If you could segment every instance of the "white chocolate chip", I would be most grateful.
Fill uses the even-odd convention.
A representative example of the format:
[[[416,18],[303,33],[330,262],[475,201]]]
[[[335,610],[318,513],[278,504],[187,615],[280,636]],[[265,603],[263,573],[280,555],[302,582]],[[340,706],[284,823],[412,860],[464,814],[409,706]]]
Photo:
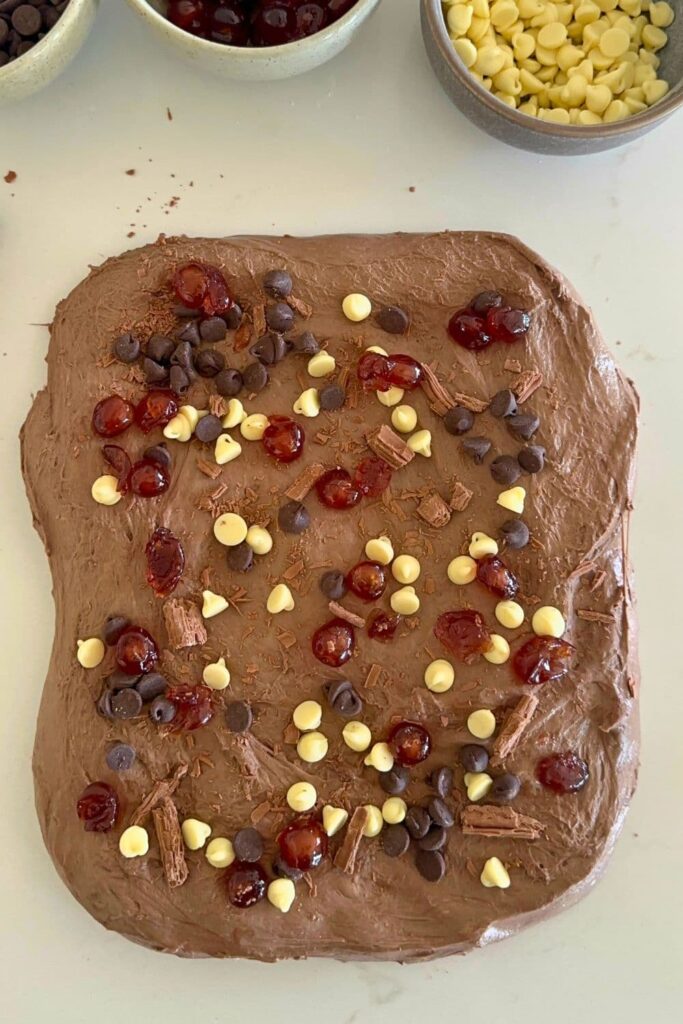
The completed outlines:
[[[389,537],[383,535],[379,537],[371,539],[365,544],[365,554],[368,559],[376,562],[384,566],[388,565],[394,560],[394,551],[392,543]]]
[[[250,548],[258,555],[264,555],[270,552],[273,546],[273,540],[269,531],[262,527],[258,526],[250,526],[247,532],[245,539]]]
[[[436,659],[429,664],[425,670],[424,677],[425,686],[432,692],[437,693],[442,693],[447,691],[452,687],[455,677],[455,672],[451,663],[444,659]]]
[[[407,811],[407,804],[401,797],[389,797],[384,802],[381,809],[382,818],[388,824],[399,824],[405,819]]]
[[[257,441],[262,439],[269,422],[267,417],[263,414],[255,413],[246,417],[240,424],[240,433],[246,440],[253,441]]]
[[[288,913],[292,906],[295,898],[295,889],[294,882],[288,878],[277,878],[269,883],[267,889],[267,899],[276,909],[283,913]]]
[[[179,415],[183,416],[187,421],[190,427],[190,431],[193,432],[196,428],[200,418],[208,414],[208,410],[199,411],[192,405],[187,404],[180,407],[179,410]]]
[[[494,555],[498,554],[498,545],[496,541],[485,533],[475,531],[472,535],[468,550],[471,557],[476,560],[480,559],[489,555]]]
[[[128,859],[146,855],[149,849],[149,838],[147,830],[143,827],[138,825],[132,825],[125,829],[121,835],[119,841],[119,850],[122,855]]]
[[[278,614],[285,611],[293,611],[295,604],[291,591],[287,585],[281,583],[272,588],[267,600],[266,607],[269,614]]]
[[[307,700],[302,702],[294,709],[292,717],[293,722],[297,729],[303,732],[315,730],[319,728],[322,720],[322,707],[316,700]]]
[[[287,791],[286,798],[287,803],[291,809],[297,812],[303,812],[308,811],[314,807],[317,801],[317,793],[314,786],[307,782],[299,782],[291,785]]]
[[[396,557],[391,566],[393,576],[396,581],[402,584],[409,584],[413,583],[419,578],[421,571],[421,565],[416,557],[409,555],[403,554]]]
[[[106,474],[97,478],[94,482],[91,489],[91,497],[99,504],[107,506],[112,506],[118,503],[121,499],[123,495],[118,489],[118,479],[112,475]]]
[[[187,818],[182,822],[181,829],[183,840],[186,847],[190,850],[195,851],[203,848],[212,831],[210,826],[206,823],[194,818]]]
[[[105,646],[101,639],[94,637],[83,640],[77,640],[77,659],[81,666],[87,669],[91,669],[100,665],[104,658],[105,654]]]
[[[322,815],[323,827],[327,835],[331,837],[338,833],[347,823],[349,815],[345,809],[332,806],[333,805],[327,805],[323,807]]]
[[[242,403],[238,398],[231,398],[228,403],[226,413],[222,420],[222,426],[227,429],[230,429],[240,425],[246,419],[247,415]]]
[[[235,855],[232,842],[228,838],[222,837],[216,837],[210,841],[206,847],[205,854],[206,859],[211,866],[218,869],[228,868],[235,859]]]
[[[477,802],[489,793],[494,780],[486,773],[481,773],[466,773],[464,779],[467,790],[468,799],[473,802]]]
[[[479,709],[469,714],[467,721],[467,728],[472,735],[479,739],[488,739],[494,734],[496,726],[496,721],[495,717],[491,711],[487,709]]]
[[[407,616],[415,614],[420,609],[420,600],[412,586],[405,586],[391,595],[390,602],[392,610],[398,614]]]
[[[379,835],[382,830],[384,823],[381,810],[376,805],[367,804],[363,806],[368,813],[368,817],[362,833],[364,837],[373,838]]]
[[[239,545],[246,539],[248,530],[247,524],[243,517],[235,513],[228,512],[223,514],[216,519],[214,523],[213,530],[215,538],[223,545],[231,547]]]
[[[506,509],[519,515],[523,513],[526,495],[525,489],[520,486],[516,486],[499,493],[497,500],[497,504]]]
[[[306,733],[300,737],[297,743],[297,752],[302,761],[309,763],[316,763],[320,761],[327,755],[328,749],[328,740],[323,734],[317,731]]]
[[[418,419],[416,410],[412,407],[408,405],[398,405],[393,411],[391,417],[391,422],[394,428],[401,433],[410,433],[416,429]]]
[[[214,454],[215,461],[219,465],[224,465],[234,460],[239,457],[242,451],[241,445],[228,434],[220,434],[215,443]]]
[[[369,753],[363,761],[366,766],[373,767],[378,771],[382,773],[390,771],[394,764],[394,758],[389,745],[385,742],[378,742],[373,745]]]
[[[374,346],[369,346],[365,349],[365,353],[374,353],[379,355],[388,356],[388,352],[382,347],[377,345],[372,345]]]
[[[336,359],[328,352],[323,350],[312,356],[307,365],[307,371],[309,375],[315,378],[321,378],[332,374],[336,368]]]
[[[318,390],[313,387],[303,391],[293,405],[293,409],[294,413],[310,418],[314,418],[318,416],[320,412],[320,399]]]
[[[406,444],[413,452],[427,458],[431,457],[431,432],[426,429],[422,429],[408,437]]]
[[[503,664],[509,659],[510,653],[510,649],[509,644],[506,638],[498,634],[491,634],[490,638],[492,646],[488,651],[484,652],[484,657],[490,664]]]
[[[510,885],[510,877],[508,872],[498,857],[491,857],[485,863],[480,878],[481,884],[487,888],[498,887],[496,888],[507,889]]]
[[[192,435],[192,428],[189,420],[179,412],[164,426],[163,431],[164,437],[184,443],[189,441]]]
[[[550,606],[542,606],[535,611],[532,618],[532,629],[537,635],[558,638],[564,634],[566,626],[564,618],[561,612],[556,607]]]
[[[214,690],[223,690],[229,685],[231,676],[223,657],[220,657],[216,662],[207,664],[203,671],[202,678],[204,683],[210,688]]]
[[[368,297],[361,293],[350,293],[342,300],[342,310],[347,319],[353,322],[361,322],[368,318],[372,310],[372,306]]]
[[[515,629],[520,627],[524,621],[524,611],[521,605],[514,601],[510,600],[505,600],[497,603],[495,610],[495,615],[500,624],[509,629]]]
[[[229,603],[226,598],[209,590],[205,590],[202,595],[203,599],[202,612],[203,619],[208,619],[216,616],[224,611],[229,607]]]
[[[465,555],[460,555],[451,560],[448,566],[447,571],[448,579],[453,583],[457,585],[466,585],[472,582],[476,579],[477,571],[477,566],[476,562],[472,557]]]
[[[402,400],[405,393],[403,389],[396,387],[392,387],[385,391],[376,391],[376,396],[380,403],[386,407],[390,407],[397,406]]]
[[[368,749],[372,740],[371,732],[367,725],[359,721],[350,721],[344,727],[342,731],[342,736],[345,743],[349,748],[357,752],[362,752]]]

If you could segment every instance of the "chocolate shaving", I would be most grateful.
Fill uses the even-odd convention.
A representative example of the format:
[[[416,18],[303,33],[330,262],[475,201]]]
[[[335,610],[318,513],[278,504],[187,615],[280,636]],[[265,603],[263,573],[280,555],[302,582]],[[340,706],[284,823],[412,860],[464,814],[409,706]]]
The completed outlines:
[[[303,572],[305,568],[305,563],[301,560],[297,560],[284,571],[282,575],[286,580],[291,581],[293,580]]]
[[[496,767],[503,763],[517,745],[530,722],[539,704],[538,698],[533,694],[526,694],[521,697],[507,715],[499,732],[492,746],[491,766]]]
[[[267,799],[254,808],[250,815],[250,819],[252,824],[256,825],[272,811],[272,805]]]
[[[298,313],[305,319],[307,319],[311,317],[313,313],[313,308],[310,304],[295,296],[291,295],[286,300],[290,307]]]
[[[301,502],[306,497],[313,486],[317,481],[325,472],[325,467],[319,463],[312,463],[304,469],[302,473],[294,480],[284,492],[285,496],[291,500]]]
[[[608,613],[603,613],[595,610],[587,609],[580,609],[576,611],[577,617],[585,621],[607,624],[612,624],[615,620],[613,615]]]
[[[264,304],[257,304],[252,309],[252,321],[254,333],[257,339],[261,338],[266,332],[267,325],[265,313],[265,308]]]
[[[606,572],[603,570],[599,570],[596,574],[594,579],[589,589],[591,593],[596,591],[604,582],[606,578]]]
[[[569,574],[567,578],[568,580],[577,579],[597,569],[597,563],[592,560],[588,560],[577,565]]]
[[[334,859],[334,866],[348,874],[352,874],[355,868],[358,851],[369,816],[367,809],[363,806],[359,806],[354,811],[348,824],[343,841]]]
[[[207,632],[203,622],[199,608],[190,600],[175,598],[165,601],[163,608],[163,614],[170,645],[174,650],[206,644],[207,639]]]
[[[187,763],[181,763],[176,768],[172,775],[163,780],[158,780],[133,813],[130,820],[130,825],[140,825],[155,808],[163,801],[172,797],[181,781],[187,773],[189,767]]]
[[[326,445],[329,441],[330,437],[322,432],[319,432],[314,435],[314,439],[315,443],[322,445]]]
[[[474,413],[482,413],[489,407],[489,401],[480,399],[463,393],[455,392],[454,397],[456,403]]]
[[[185,849],[176,806],[170,798],[166,797],[152,812],[152,818],[161,853],[161,865],[169,885],[173,890],[185,882],[189,873],[185,856]]]
[[[416,510],[418,515],[428,524],[436,528],[441,528],[447,525],[451,518],[451,510],[448,505],[438,493],[434,492],[421,500]]]
[[[464,511],[468,506],[473,496],[473,492],[467,488],[464,484],[459,481],[455,481],[449,503],[451,508],[455,511]]]
[[[414,453],[402,439],[389,427],[385,424],[366,436],[367,443],[374,453],[385,460],[394,470],[400,468],[411,462],[414,457]]]
[[[202,457],[201,456],[197,458],[197,467],[203,474],[212,479],[217,479],[221,473],[221,467],[217,464],[212,464]]]
[[[243,350],[249,345],[252,335],[252,327],[247,317],[244,317],[243,321],[235,333],[233,343],[233,348],[236,353]]]
[[[209,409],[211,414],[221,418],[225,416],[227,412],[227,404],[225,400],[221,395],[216,394],[212,394],[209,396],[208,403]]]
[[[295,634],[286,630],[281,630],[276,636],[276,638],[283,648],[288,649],[296,645],[297,639]]]
[[[509,372],[520,373],[522,369],[522,365],[520,361],[515,358],[506,358],[506,359],[503,365],[503,369]]]
[[[422,385],[427,397],[428,403],[431,409],[438,415],[443,417],[456,403],[455,399],[438,377],[433,369],[427,365],[423,363],[423,370]]]
[[[283,743],[286,745],[297,745],[300,736],[300,732],[293,722],[290,722],[286,727],[283,734]]]
[[[471,804],[463,809],[460,817],[463,835],[509,838],[518,838],[530,841],[539,838],[546,828],[535,818],[520,813],[508,806],[502,806]]]
[[[365,680],[365,685],[367,688],[371,688],[375,686],[379,680],[382,674],[382,667],[375,663],[371,665]]]
[[[365,628],[366,624],[366,620],[362,617],[350,611],[336,601],[330,601],[328,605],[329,611],[335,616],[345,621],[358,628]]]
[[[511,383],[510,388],[516,396],[519,405],[524,402],[543,384],[543,376],[537,369],[532,369],[521,372]]]

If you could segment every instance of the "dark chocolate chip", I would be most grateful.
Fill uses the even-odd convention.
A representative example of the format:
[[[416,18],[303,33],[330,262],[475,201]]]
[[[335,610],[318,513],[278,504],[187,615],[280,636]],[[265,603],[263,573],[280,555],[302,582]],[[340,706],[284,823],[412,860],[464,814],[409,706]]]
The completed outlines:
[[[105,621],[102,633],[102,637],[106,646],[114,646],[117,642],[123,632],[130,624],[130,620],[126,617],[115,615],[111,615]]]
[[[505,486],[509,486],[515,483],[521,475],[521,468],[517,460],[514,456],[506,455],[499,455],[491,463],[489,468],[492,478],[499,484]]]
[[[472,312],[479,316],[485,316],[490,310],[500,307],[503,303],[503,298],[498,292],[492,291],[484,291],[480,293],[470,302],[469,307]]]
[[[176,347],[176,343],[171,339],[159,334],[155,334],[150,337],[145,350],[148,357],[158,364],[165,365],[169,363]]]
[[[430,780],[430,784],[440,798],[444,798],[451,794],[453,786],[453,770],[446,766],[442,766],[431,773]]]
[[[182,329],[178,332],[177,337],[179,341],[188,343],[193,349],[199,346],[201,339],[197,320],[193,320],[182,327]]]
[[[199,327],[199,333],[202,340],[208,342],[217,342],[222,340],[226,337],[227,329],[225,321],[219,317],[210,317],[200,322]]]
[[[330,707],[337,713],[346,718],[354,718],[362,712],[363,706],[363,701],[351,683],[344,679],[333,679],[323,684],[323,691]]]
[[[412,838],[417,840],[423,838],[429,830],[431,823],[431,818],[429,813],[425,808],[417,806],[411,806],[407,811],[404,823]]]
[[[376,316],[376,322],[381,329],[388,333],[396,335],[405,334],[408,329],[410,321],[408,314],[398,306],[387,306],[380,309]]]
[[[417,844],[421,850],[434,851],[441,850],[445,847],[448,838],[448,834],[445,828],[436,824],[430,828],[428,832],[423,838],[419,839]]]
[[[393,858],[402,856],[406,853],[410,845],[410,836],[406,828],[400,824],[392,824],[383,830],[381,842],[384,853],[388,856]]]
[[[462,747],[459,752],[459,757],[460,763],[467,773],[477,773],[484,772],[488,766],[489,760],[489,755],[487,750],[483,746],[475,744],[467,744]]]
[[[204,349],[196,353],[194,359],[195,370],[203,377],[208,378],[214,377],[225,367],[225,358],[222,353],[214,349]]]
[[[246,701],[238,700],[227,704],[225,710],[225,715],[227,727],[231,732],[238,733],[247,732],[251,727],[253,720],[253,714],[250,706]]]
[[[113,352],[116,358],[121,362],[126,364],[130,364],[134,362],[139,358],[141,350],[140,342],[131,333],[126,333],[119,336],[114,343]]]
[[[507,547],[513,550],[523,549],[528,543],[530,536],[529,530],[527,526],[522,520],[516,519],[512,519],[506,521],[501,528],[501,537],[505,542]]]
[[[153,699],[149,707],[149,716],[151,720],[159,724],[166,724],[171,722],[174,718],[176,714],[176,707],[174,703],[164,696],[160,695]]]
[[[112,692],[109,688],[105,686],[100,695],[96,703],[96,710],[101,716],[108,719],[112,719],[111,700]]]
[[[295,353],[310,356],[317,354],[320,350],[320,345],[311,331],[305,331],[291,339],[292,349]]]
[[[218,373],[215,378],[215,386],[218,394],[225,397],[234,397],[241,391],[243,384],[242,375],[237,369],[227,368]]]
[[[233,838],[233,847],[236,859],[245,862],[256,862],[262,857],[264,850],[264,843],[261,835],[254,827],[246,827],[238,831]]]
[[[136,689],[144,702],[148,702],[165,693],[168,685],[166,678],[160,673],[152,671],[142,676],[138,681],[136,685]]]
[[[294,322],[294,312],[288,304],[283,302],[277,302],[266,307],[266,321],[269,328],[275,332],[285,333],[292,329]]]
[[[191,382],[189,375],[181,366],[174,365],[170,367],[169,376],[169,381],[171,389],[178,395],[182,395],[186,393],[190,386]]]
[[[175,316],[185,319],[187,318],[196,319],[197,315],[197,310],[180,304],[173,305],[173,312]]]
[[[4,67],[4,66],[10,62],[12,58],[10,57],[9,53],[2,49],[0,49],[0,68]]]
[[[21,41],[16,48],[16,56],[18,57],[22,56],[30,51],[35,45],[38,40],[36,39],[28,39],[28,38]]]
[[[301,534],[310,526],[311,518],[306,506],[301,502],[292,500],[288,502],[280,508],[278,515],[278,522],[281,530],[286,533],[293,534]]]
[[[249,352],[262,363],[267,366],[273,365],[279,362],[284,358],[288,351],[288,346],[282,334],[270,330],[268,333],[259,338],[255,344],[250,347]]]
[[[491,447],[491,441],[487,438],[480,436],[466,438],[462,441],[461,446],[463,452],[473,459],[476,464],[481,464]]]
[[[127,744],[123,743],[118,743],[111,747],[108,751],[105,758],[107,766],[113,771],[117,772],[129,770],[134,763],[136,755],[134,748]]]
[[[212,443],[219,437],[223,430],[221,419],[210,413],[205,416],[201,417],[198,422],[194,432],[196,438],[203,443]]]
[[[242,374],[244,387],[251,393],[259,393],[267,384],[269,379],[269,375],[265,366],[258,362],[253,362],[246,367]]]
[[[148,357],[145,357],[143,361],[143,369],[147,383],[154,384],[166,381],[168,374],[168,370],[163,366],[157,363]]]
[[[234,571],[245,573],[251,570],[254,564],[254,553],[252,548],[245,541],[235,546],[229,548],[227,554],[227,563],[229,568]]]
[[[518,455],[518,460],[523,469],[528,473],[533,474],[537,473],[543,470],[545,461],[545,448],[538,445],[530,445],[521,449]]]
[[[514,392],[509,389],[505,389],[496,393],[489,405],[489,410],[492,415],[497,418],[503,418],[511,416],[517,412],[517,400]]]
[[[458,436],[465,434],[471,429],[474,423],[474,415],[470,410],[458,405],[457,405],[448,410],[443,420],[445,428],[450,434]]]
[[[521,786],[521,781],[517,776],[511,773],[505,773],[494,778],[490,791],[491,798],[500,802],[510,802],[514,800],[520,792]]]
[[[279,269],[274,269],[265,274],[263,281],[264,290],[273,297],[282,299],[286,298],[291,294],[293,286],[292,278],[285,270]]]
[[[303,872],[299,869],[289,866],[282,858],[278,857],[273,861],[272,868],[275,875],[284,878],[288,878],[294,882],[299,881],[303,876]]]
[[[14,29],[23,37],[33,36],[40,31],[42,24],[42,18],[40,12],[34,7],[27,3],[24,3],[13,12],[11,21]]]
[[[345,575],[339,570],[328,570],[320,576],[319,586],[323,594],[331,600],[337,601],[345,596],[347,588],[346,589]]]
[[[143,458],[153,461],[162,466],[166,469],[170,470],[172,465],[172,457],[165,443],[161,442],[160,444],[151,446],[146,449],[143,454]]]
[[[0,20],[0,47],[4,44],[9,35],[9,31],[10,31],[8,23],[3,20]]]
[[[135,717],[141,712],[143,701],[136,689],[128,688],[113,692],[111,698],[111,712],[113,717],[119,719],[130,719]]]
[[[181,368],[191,377],[194,375],[194,363],[192,346],[186,341],[182,341],[177,344],[171,357],[171,366],[175,365]]]
[[[243,317],[243,310],[237,303],[233,303],[228,311],[222,317],[227,325],[228,330],[236,330],[241,324]]]
[[[441,797],[436,797],[429,802],[428,810],[433,822],[437,825],[445,829],[453,828],[454,822],[454,816],[449,807]]]
[[[342,408],[346,399],[346,394],[343,388],[337,384],[329,384],[322,389],[319,394],[320,408],[324,411],[333,411]]]
[[[110,690],[115,691],[135,686],[141,676],[131,675],[124,673],[119,670],[116,670],[106,678],[106,683]]]
[[[515,435],[528,441],[538,429],[540,425],[540,418],[533,412],[528,411],[523,413],[518,413],[509,417],[506,421],[508,427]]]
[[[407,768],[396,763],[388,772],[379,773],[379,782],[381,787],[384,792],[391,796],[397,796],[403,793],[406,789],[410,780],[410,774]]]
[[[439,851],[423,850],[418,850],[415,860],[416,867],[422,877],[429,882],[439,882],[444,876],[446,869],[445,859]]]

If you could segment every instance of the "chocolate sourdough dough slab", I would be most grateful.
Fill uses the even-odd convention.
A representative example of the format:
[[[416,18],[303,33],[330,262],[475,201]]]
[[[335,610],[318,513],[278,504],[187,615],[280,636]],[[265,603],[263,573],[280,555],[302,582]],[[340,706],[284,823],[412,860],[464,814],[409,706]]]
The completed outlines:
[[[56,606],[56,635],[38,722],[34,759],[37,810],[48,851],[72,893],[101,924],[147,946],[187,956],[276,958],[314,956],[412,961],[460,952],[508,935],[578,900],[597,880],[618,833],[636,781],[638,743],[636,631],[627,545],[636,435],[637,397],[606,351],[590,313],[564,278],[513,237],[478,233],[291,238],[166,239],[104,262],[58,306],[51,332],[47,388],[38,394],[22,433],[23,468],[34,520],[50,559]],[[289,816],[283,794],[297,779],[314,782],[321,801],[353,807],[385,799],[375,775],[341,741],[342,720],[325,708],[322,728],[331,741],[328,758],[305,766],[282,738],[298,701],[321,697],[321,684],[334,675],[350,677],[366,699],[362,718],[380,739],[394,716],[423,720],[431,731],[435,751],[414,775],[406,799],[419,804],[431,793],[424,780],[433,767],[456,764],[458,746],[471,740],[464,723],[476,707],[508,708],[528,689],[516,682],[509,665],[456,664],[456,684],[446,695],[431,695],[422,682],[430,658],[448,656],[431,634],[438,614],[471,601],[495,630],[494,597],[478,585],[459,589],[446,583],[445,567],[474,529],[496,534],[510,514],[498,507],[488,464],[496,453],[516,453],[520,445],[489,412],[477,416],[472,433],[491,437],[494,447],[480,467],[467,458],[419,391],[406,396],[433,435],[432,459],[417,458],[394,476],[392,506],[366,501],[350,512],[332,513],[307,496],[313,526],[300,538],[277,532],[276,513],[288,484],[312,461],[353,467],[365,451],[364,432],[389,420],[389,410],[366,394],[329,416],[301,421],[307,436],[304,458],[289,466],[276,465],[253,443],[213,481],[196,468],[199,454],[212,461],[210,448],[172,443],[174,466],[171,490],[158,501],[125,498],[113,509],[93,503],[89,487],[103,469],[100,443],[89,428],[93,405],[114,389],[137,397],[143,386],[126,382],[131,369],[108,359],[112,341],[124,327],[145,335],[174,326],[166,284],[176,265],[193,258],[223,267],[243,308],[264,300],[259,281],[270,268],[287,267],[296,293],[315,310],[303,327],[328,340],[340,363],[354,366],[362,345],[377,344],[437,365],[452,389],[486,399],[511,383],[510,358],[541,372],[544,384],[527,403],[542,419],[536,440],[548,450],[545,471],[520,481],[528,490],[525,516],[535,542],[504,557],[520,580],[529,613],[535,600],[563,608],[577,656],[566,680],[535,689],[541,705],[506,766],[524,781],[514,809],[543,823],[544,836],[533,841],[450,834],[445,878],[435,885],[418,876],[412,854],[390,859],[377,840],[362,839],[354,874],[341,873],[329,860],[298,889],[291,913],[280,914],[266,901],[241,912],[228,905],[220,877],[199,852],[188,854],[189,879],[177,889],[167,886],[151,821],[149,855],[130,861],[119,856],[117,837],[154,781],[203,755],[203,768],[183,779],[175,797],[180,814],[211,823],[214,835],[232,835],[254,817],[272,855],[273,837]],[[173,665],[197,682],[205,662],[227,655],[232,685],[218,700],[249,699],[256,715],[251,734],[229,733],[222,712],[195,734],[163,737],[146,717],[116,724],[98,717],[94,707],[106,666],[86,673],[75,660],[76,638],[98,634],[108,614],[124,614],[167,644],[161,605],[144,582],[144,546],[156,525],[171,527],[183,540],[188,566],[176,596],[198,599],[207,566],[216,592],[243,584],[248,602],[209,621],[206,647],[176,654]],[[396,551],[414,553],[422,562],[420,614],[393,644],[371,642],[359,632],[356,656],[343,671],[326,670],[310,654],[309,635],[330,616],[316,581],[322,565],[347,569],[362,556],[367,537],[389,533]],[[535,314],[528,340],[473,354],[451,343],[444,328],[451,313],[484,288],[496,288]],[[224,481],[227,499],[248,518],[257,507],[271,516],[275,547],[247,576],[233,576],[213,536],[206,498]],[[83,787],[96,779],[114,784],[125,808],[116,829],[106,835],[86,833],[74,810]],[[579,794],[557,797],[533,779],[539,756],[571,748],[590,766],[590,781]],[[291,355],[272,369],[268,388],[245,405],[250,412],[288,413],[306,381],[305,360]],[[375,305],[398,304],[411,313],[411,330],[402,338],[383,333],[371,319],[357,326],[343,319],[339,302],[351,290],[367,293]],[[474,492],[471,503],[442,529],[431,529],[418,518],[408,493],[428,484],[447,498],[456,477]],[[269,587],[300,557],[307,567],[296,583],[296,610],[270,619],[264,612]],[[492,855],[510,866],[510,889],[485,889],[478,879],[483,864]],[[116,775],[106,767],[105,754],[116,740],[131,744],[138,754],[132,770]],[[135,455],[162,435],[132,431],[122,439]],[[212,383],[199,380],[186,400],[205,408]],[[218,346],[231,365],[244,365],[246,353],[234,356],[231,332]],[[373,687],[363,685],[373,663],[383,669]],[[284,647],[277,634],[293,631],[300,644]],[[455,769],[458,802],[466,803],[460,768]]]

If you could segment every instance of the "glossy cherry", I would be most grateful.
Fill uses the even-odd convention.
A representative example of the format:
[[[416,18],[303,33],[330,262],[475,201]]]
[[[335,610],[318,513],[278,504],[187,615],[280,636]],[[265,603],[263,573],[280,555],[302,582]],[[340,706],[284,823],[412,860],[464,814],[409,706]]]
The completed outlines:
[[[155,641],[149,632],[142,627],[130,626],[123,631],[116,644],[115,657],[118,668],[127,675],[135,676],[149,672],[154,669],[158,661],[158,649]]]
[[[378,563],[370,561],[364,561],[355,565],[346,575],[345,582],[349,591],[364,601],[374,601],[381,597],[386,587],[386,573],[384,567]]]
[[[528,333],[531,325],[531,314],[527,311],[504,306],[490,310],[486,318],[486,330],[493,340],[512,343],[521,339]]]
[[[341,619],[336,618],[329,621],[315,631],[311,641],[312,650],[315,657],[322,663],[331,667],[338,667],[344,664],[351,658],[355,645],[355,635],[354,628],[348,623]]]
[[[392,387],[389,377],[390,362],[388,358],[380,353],[370,352],[365,352],[358,362],[357,369],[357,376],[365,390],[386,391]]]
[[[501,559],[493,555],[489,555],[477,561],[477,579],[493,593],[502,599],[511,599],[515,597],[519,589],[519,583],[514,575]]]
[[[477,351],[487,347],[491,342],[491,337],[487,331],[485,319],[472,313],[468,308],[454,313],[448,324],[448,333],[455,342],[468,350]]]
[[[155,497],[165,492],[170,484],[170,478],[167,470],[157,462],[148,459],[144,459],[135,463],[130,471],[129,482],[131,491],[139,497],[148,498]]]
[[[391,386],[400,388],[404,390],[413,390],[420,385],[423,375],[422,365],[410,356],[406,354],[389,355],[387,377]]]
[[[135,410],[131,403],[116,395],[111,395],[97,403],[93,412],[92,421],[93,430],[102,437],[113,437],[119,435],[128,429],[134,421]]]
[[[180,541],[168,528],[160,527],[155,530],[146,546],[145,551],[147,562],[147,581],[152,588],[157,597],[166,597],[172,593],[181,578],[185,565],[185,559],[184,550]]]
[[[385,491],[391,482],[393,472],[390,466],[381,458],[374,456],[369,456],[361,461],[354,471],[353,483],[365,497],[377,497]]]
[[[268,883],[268,878],[264,869],[259,862],[248,862],[234,861],[226,871],[224,876],[229,902],[238,909],[246,909],[256,904],[265,897]]]
[[[328,839],[320,821],[313,816],[309,815],[297,818],[284,828],[277,838],[281,859],[291,868],[303,871],[308,871],[319,866],[327,853],[328,845]]]
[[[411,721],[401,721],[390,730],[388,743],[396,760],[405,767],[409,767],[419,764],[427,758],[431,750],[431,738],[429,733],[421,724]]]
[[[536,770],[537,779],[546,787],[557,793],[563,794],[575,792],[583,788],[586,784],[590,775],[588,766],[585,761],[576,754],[570,751],[547,756],[538,762]]]
[[[493,291],[484,291],[477,294],[470,303],[469,310],[478,316],[482,316],[486,317],[489,312],[503,305],[503,298],[500,293]]]
[[[109,466],[114,469],[117,477],[117,490],[123,494],[127,493],[129,486],[129,479],[131,468],[131,462],[129,457],[124,449],[117,445],[104,445],[102,451],[105,459]]]
[[[347,471],[341,467],[334,467],[322,475],[316,483],[316,493],[321,503],[330,508],[340,510],[352,508],[360,502],[362,495],[360,490],[356,485]]]
[[[135,408],[135,421],[145,434],[156,428],[166,426],[178,412],[178,403],[172,392],[163,390],[151,390],[142,398]]]
[[[169,688],[166,693],[166,698],[173,703],[176,709],[176,713],[171,726],[173,731],[193,731],[205,725],[212,719],[214,712],[214,706],[213,691],[202,683],[192,687],[188,684],[179,684],[174,687]]]
[[[107,783],[98,781],[90,784],[84,789],[77,803],[77,815],[84,824],[85,830],[91,832],[108,832],[113,828],[116,822],[118,811],[118,798],[114,789]]]
[[[382,642],[388,642],[393,640],[401,620],[401,616],[394,614],[390,614],[381,610],[376,610],[369,618],[366,629],[367,635],[370,639],[376,640]]]
[[[438,617],[434,630],[434,635],[455,657],[467,663],[473,662],[477,655],[485,653],[491,649],[492,644],[491,635],[480,613],[472,609],[444,612]]]
[[[178,27],[197,35],[203,34],[206,28],[208,14],[206,0],[169,0],[166,13],[167,18]]]
[[[280,462],[287,463],[294,461],[300,457],[303,451],[305,438],[304,432],[300,425],[288,417],[280,415],[269,416],[269,423],[264,432],[262,440],[264,448],[270,456]]]
[[[227,283],[223,274],[217,267],[197,262],[190,262],[178,268],[173,276],[172,285],[179,302],[186,307],[203,311],[208,316],[221,315],[229,311],[233,304],[229,294]]]
[[[537,685],[560,679],[565,676],[569,668],[574,649],[567,641],[551,637],[535,636],[525,642],[514,655],[512,663],[514,672],[522,682],[532,685]]]
[[[208,30],[209,38],[215,42],[219,42],[226,45],[245,46],[249,40],[249,22],[243,4],[237,0],[221,0],[220,4],[211,11],[208,20]]]

